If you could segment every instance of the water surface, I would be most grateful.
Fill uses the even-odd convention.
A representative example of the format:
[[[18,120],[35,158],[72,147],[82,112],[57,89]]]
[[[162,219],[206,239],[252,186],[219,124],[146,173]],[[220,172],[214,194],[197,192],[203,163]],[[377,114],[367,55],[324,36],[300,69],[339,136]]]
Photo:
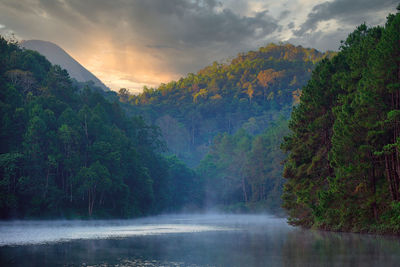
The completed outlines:
[[[177,215],[173,216],[160,216],[135,220],[89,221],[54,221],[50,222],[34,221],[0,222],[0,266],[170,266],[320,266],[399,266],[400,258],[400,240],[396,237],[387,237],[367,235],[336,233],[306,230],[289,226],[284,219],[266,215]]]

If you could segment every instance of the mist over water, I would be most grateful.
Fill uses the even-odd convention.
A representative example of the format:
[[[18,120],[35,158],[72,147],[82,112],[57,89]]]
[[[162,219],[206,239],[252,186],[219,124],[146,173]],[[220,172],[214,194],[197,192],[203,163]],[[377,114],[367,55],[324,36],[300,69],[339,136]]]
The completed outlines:
[[[150,218],[137,220],[106,220],[84,221],[26,221],[4,222],[0,222],[0,246],[11,245],[23,245],[62,242],[75,240],[90,239],[124,238],[134,236],[180,233],[191,233],[207,231],[213,231],[232,230],[224,227],[209,225],[201,225],[193,220],[177,217],[158,216]]]
[[[397,266],[400,259],[400,240],[395,237],[334,233],[306,230],[289,226],[285,219],[267,215],[212,215],[166,215],[134,220],[52,221],[17,221],[0,223],[0,266],[7,266],[144,266]]]

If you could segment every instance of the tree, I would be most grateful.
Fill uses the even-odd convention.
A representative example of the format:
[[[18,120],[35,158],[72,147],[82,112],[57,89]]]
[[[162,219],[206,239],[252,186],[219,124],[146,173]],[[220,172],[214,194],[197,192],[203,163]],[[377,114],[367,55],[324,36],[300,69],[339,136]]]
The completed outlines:
[[[82,192],[86,192],[87,197],[88,201],[88,215],[92,217],[95,201],[98,194],[106,190],[111,186],[110,174],[106,167],[103,166],[97,161],[88,168],[84,167],[80,170],[77,177],[80,183],[81,183],[79,189]]]
[[[389,15],[385,27],[368,28],[365,24],[360,26],[342,43],[341,50],[337,56],[329,60],[322,61],[313,72],[312,78],[303,89],[299,104],[293,111],[289,125],[292,134],[286,137],[282,147],[289,154],[285,164],[284,175],[288,180],[285,185],[283,198],[284,206],[289,212],[291,223],[306,226],[337,230],[399,233],[399,202],[400,166],[399,162],[400,90],[400,31],[400,13],[393,15]]]
[[[129,91],[125,88],[121,88],[118,92],[118,94],[120,102],[127,103],[130,97],[130,95]]]
[[[268,69],[266,70],[260,71],[257,77],[259,84],[262,86],[263,90],[263,97],[264,101],[265,101],[267,94],[267,90],[276,80],[276,79],[280,78],[284,75],[284,71],[276,71],[272,69]]]

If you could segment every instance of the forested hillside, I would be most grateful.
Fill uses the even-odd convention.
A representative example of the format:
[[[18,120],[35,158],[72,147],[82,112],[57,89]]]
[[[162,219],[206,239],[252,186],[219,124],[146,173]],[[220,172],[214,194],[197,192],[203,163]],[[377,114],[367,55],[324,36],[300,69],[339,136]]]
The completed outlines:
[[[284,180],[282,177],[282,162],[284,159],[284,154],[280,149],[280,144],[284,135],[288,134],[287,117],[282,117],[277,120],[270,123],[269,127],[261,134],[253,136],[248,133],[243,129],[240,129],[233,135],[219,133],[215,138],[209,152],[201,162],[197,169],[197,173],[203,180],[204,186],[205,206],[208,208],[216,207],[225,211],[232,212],[264,212],[281,213],[281,201],[282,187]]]
[[[129,217],[180,209],[186,206],[201,205],[201,185],[196,175],[175,157],[165,157],[160,155],[165,145],[161,142],[159,130],[147,124],[139,117],[127,117],[117,102],[109,102],[101,94],[86,87],[74,85],[66,71],[57,66],[51,65],[43,56],[33,51],[20,49],[17,44],[0,37],[0,218],[60,217],[67,218],[94,217]]]
[[[307,49],[300,46],[296,47],[290,44],[270,44],[258,50],[240,54],[227,63],[216,63],[201,70],[196,74],[192,74],[154,89],[144,88],[143,94],[131,95],[124,89],[119,90],[119,97],[128,113],[143,116],[148,123],[158,126],[167,145],[169,154],[175,154],[190,166],[195,167],[204,185],[204,203],[207,208],[217,208],[229,211],[279,211],[281,204],[282,183],[283,185],[281,161],[285,158],[279,147],[283,137],[287,132],[287,122],[293,105],[298,103],[302,86],[307,82],[316,63],[324,59],[334,57],[334,52],[321,53],[314,49]]]
[[[306,82],[316,62],[333,55],[290,45],[269,45],[256,52],[241,54],[228,64],[215,64],[176,82],[162,85],[157,89],[145,89],[141,95],[133,96],[122,88],[117,99],[112,92],[105,93],[89,84],[78,83],[70,79],[68,73],[57,66],[53,66],[42,56],[36,52],[20,49],[17,44],[1,39],[1,147],[1,216],[5,218],[14,217],[128,217],[205,205],[209,208],[216,205],[235,210],[279,209],[283,181],[281,177],[283,153],[278,149],[282,137],[287,131],[286,121],[293,105],[299,100],[301,86]],[[198,165],[196,172],[187,168],[174,154],[192,166]]]
[[[216,63],[201,70],[196,74],[189,74],[185,78],[162,85],[156,89],[144,88],[143,94],[131,95],[124,89],[120,90],[119,95],[121,100],[134,106],[128,110],[132,114],[142,115],[148,123],[159,126],[171,153],[175,154],[191,166],[196,166],[209,150],[213,139],[217,134],[222,133],[234,134],[238,129],[242,128],[251,135],[260,134],[274,121],[282,116],[289,116],[293,102],[297,102],[300,95],[300,89],[308,80],[316,62],[328,57],[332,57],[335,53],[331,52],[321,53],[314,49],[308,49],[287,44],[281,45],[270,44],[255,51],[240,54],[229,62],[225,63]]]
[[[302,226],[344,231],[394,233],[400,233],[400,130],[400,13],[389,15],[385,26],[369,28],[365,24],[358,27],[342,44],[339,54],[331,60],[325,59],[316,67],[309,82],[303,89],[299,105],[294,109],[289,124],[292,133],[285,138],[282,148],[289,153],[284,170],[284,176],[288,179],[284,191],[284,207],[288,210],[291,223]]]

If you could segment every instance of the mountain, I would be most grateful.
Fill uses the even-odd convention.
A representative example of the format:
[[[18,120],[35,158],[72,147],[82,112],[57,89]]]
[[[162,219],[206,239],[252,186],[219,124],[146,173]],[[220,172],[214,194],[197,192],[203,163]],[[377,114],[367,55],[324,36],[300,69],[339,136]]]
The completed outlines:
[[[323,53],[311,48],[305,48],[288,44],[270,44],[255,51],[240,54],[229,62],[225,63],[215,63],[201,70],[196,74],[191,73],[177,81],[173,81],[154,89],[145,88],[142,94],[136,95],[130,95],[123,91],[119,92],[121,101],[131,104],[132,108],[128,111],[135,115],[139,115],[146,119],[149,124],[154,124],[160,127],[170,152],[175,154],[191,166],[196,166],[208,151],[214,137],[219,133],[235,133],[238,129],[242,128],[252,135],[260,134],[282,115],[287,117],[290,113],[292,105],[297,102],[302,88],[310,77],[315,65],[323,59],[332,57],[335,53],[330,51]]]
[[[106,86],[94,75],[85,68],[60,47],[57,45],[51,42],[39,40],[28,40],[21,42],[21,46],[24,48],[36,51],[45,56],[51,63],[55,65],[59,65],[63,68],[67,70],[71,78],[75,79],[79,82],[84,82],[93,81],[95,86],[99,87],[105,91],[111,90]]]

